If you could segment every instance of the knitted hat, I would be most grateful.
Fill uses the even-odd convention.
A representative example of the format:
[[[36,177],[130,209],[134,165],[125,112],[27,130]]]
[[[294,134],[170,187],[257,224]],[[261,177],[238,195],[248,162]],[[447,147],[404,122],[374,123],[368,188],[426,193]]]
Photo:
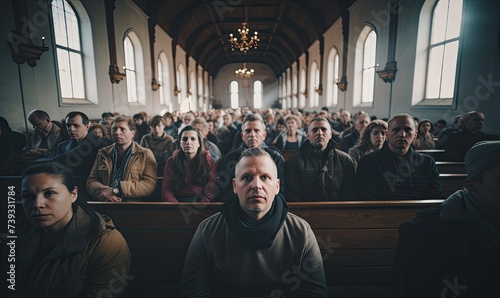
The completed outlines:
[[[466,171],[469,179],[477,176],[496,165],[500,163],[500,141],[484,141],[476,143],[470,150],[467,151],[464,159]]]

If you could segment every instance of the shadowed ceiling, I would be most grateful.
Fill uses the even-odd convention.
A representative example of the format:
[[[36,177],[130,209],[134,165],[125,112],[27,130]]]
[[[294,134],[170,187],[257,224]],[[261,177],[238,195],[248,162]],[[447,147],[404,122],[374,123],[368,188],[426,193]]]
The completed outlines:
[[[269,65],[277,77],[280,75],[309,48],[314,41],[319,39],[322,35],[341,15],[355,0],[205,0],[133,0],[150,18],[150,30],[157,24],[173,38],[174,44],[178,44],[214,77],[225,64],[232,63],[263,63]],[[238,29],[242,22],[247,22],[251,37],[254,31],[258,31],[260,40],[258,48],[249,50],[246,55],[237,51],[232,51],[228,40],[231,33],[239,39]]]

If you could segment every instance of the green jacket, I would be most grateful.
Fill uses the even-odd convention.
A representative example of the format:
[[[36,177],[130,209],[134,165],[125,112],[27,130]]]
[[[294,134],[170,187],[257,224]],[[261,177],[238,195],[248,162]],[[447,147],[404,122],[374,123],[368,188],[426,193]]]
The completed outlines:
[[[128,284],[133,277],[128,276],[131,256],[127,243],[121,234],[114,226],[110,218],[104,215],[99,215],[100,221],[100,228],[97,235],[90,236],[86,235],[91,227],[90,216],[82,209],[77,207],[72,219],[68,225],[62,240],[46,255],[38,262],[34,261],[41,244],[41,229],[30,225],[19,230],[18,254],[16,260],[16,290],[10,292],[16,297],[35,297],[39,298],[48,297],[52,298],[89,297],[120,297]]]

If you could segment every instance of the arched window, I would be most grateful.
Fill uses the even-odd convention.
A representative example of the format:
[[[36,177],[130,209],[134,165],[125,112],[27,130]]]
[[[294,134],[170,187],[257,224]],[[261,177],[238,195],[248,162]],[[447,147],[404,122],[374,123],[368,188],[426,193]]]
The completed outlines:
[[[425,98],[432,99],[453,98],[459,45],[460,29],[462,10],[462,0],[441,0],[436,2],[432,15],[431,30],[428,53]]]
[[[194,71],[191,71],[189,76],[190,80],[189,85],[190,89],[188,91],[188,98],[190,106],[190,110],[195,111],[202,109],[202,105],[201,107],[196,99],[197,90],[196,79],[196,75]]]
[[[261,81],[258,80],[254,82],[254,94],[253,96],[254,108],[262,108],[263,89],[263,85]]]
[[[186,70],[183,64],[179,63],[177,67],[177,86],[179,87],[180,91],[178,94],[178,99],[179,107],[180,111],[184,113],[190,110],[191,108],[190,103],[187,97],[188,90],[187,89],[188,84],[187,79]]]
[[[298,93],[297,82],[298,84],[297,74],[295,71],[292,76],[293,77],[292,82],[292,108],[297,108],[298,106]]]
[[[353,97],[353,102],[354,106],[373,103],[374,93],[376,62],[376,52],[377,36],[375,31],[369,26],[365,26],[360,34],[356,44],[355,57],[355,85]]]
[[[145,83],[145,75],[142,49],[140,41],[137,35],[134,31],[129,31],[125,36],[123,42],[124,50],[124,54],[127,89],[127,97],[129,103],[138,103],[142,105],[146,105],[146,96],[145,92],[146,88]]]
[[[320,83],[319,69],[318,64],[314,60],[311,65],[309,80],[310,79],[309,93],[310,105],[309,107],[318,107],[319,105],[319,93],[317,92],[316,91]]]
[[[137,85],[137,81],[136,66],[135,59],[134,46],[129,36],[127,35],[124,41],[125,65],[126,70],[127,90],[128,102],[133,103],[138,103]]]
[[[236,81],[232,81],[230,84],[230,94],[231,108],[235,109],[236,108],[239,106],[239,101],[238,86],[238,82]]]
[[[203,111],[207,109],[207,105],[206,107],[205,102],[203,96],[203,71],[201,70],[199,70],[198,75],[198,94],[197,94],[199,105]]]
[[[170,85],[170,73],[168,65],[168,60],[167,56],[164,52],[160,52],[158,59],[158,82],[160,86],[159,88],[160,104],[168,107],[169,111],[173,110],[171,98],[169,95],[169,91],[171,90]]]
[[[416,45],[414,72],[414,76],[412,88],[412,105],[437,105],[441,106],[446,105],[451,106],[453,102],[456,79],[460,34],[460,29],[462,16],[463,4],[463,0],[426,0],[424,3],[420,12]]]
[[[306,89],[306,73],[305,69],[302,68],[300,71],[300,81],[299,102],[299,106],[300,108],[304,108],[306,103],[306,97],[305,93]]]
[[[80,26],[78,17],[73,9],[67,1],[57,0],[52,2],[52,9],[56,48],[60,91],[63,99],[86,99],[83,63],[83,55],[80,34]]]
[[[339,56],[337,51],[334,47],[330,51],[328,59],[327,71],[328,85],[327,83],[326,105],[330,107],[330,106],[337,105],[338,101],[338,88],[336,84],[339,79]]]

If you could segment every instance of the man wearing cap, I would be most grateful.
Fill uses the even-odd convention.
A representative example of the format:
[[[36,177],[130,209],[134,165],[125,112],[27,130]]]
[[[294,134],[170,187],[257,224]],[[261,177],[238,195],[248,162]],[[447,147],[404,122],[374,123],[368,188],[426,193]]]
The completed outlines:
[[[498,284],[500,275],[500,141],[484,141],[474,145],[465,155],[467,178],[464,182],[465,188],[454,193],[440,205],[419,212],[414,220],[402,224],[399,229],[399,238],[396,254],[395,264],[398,274],[398,292],[400,297],[499,297],[500,291]]]

